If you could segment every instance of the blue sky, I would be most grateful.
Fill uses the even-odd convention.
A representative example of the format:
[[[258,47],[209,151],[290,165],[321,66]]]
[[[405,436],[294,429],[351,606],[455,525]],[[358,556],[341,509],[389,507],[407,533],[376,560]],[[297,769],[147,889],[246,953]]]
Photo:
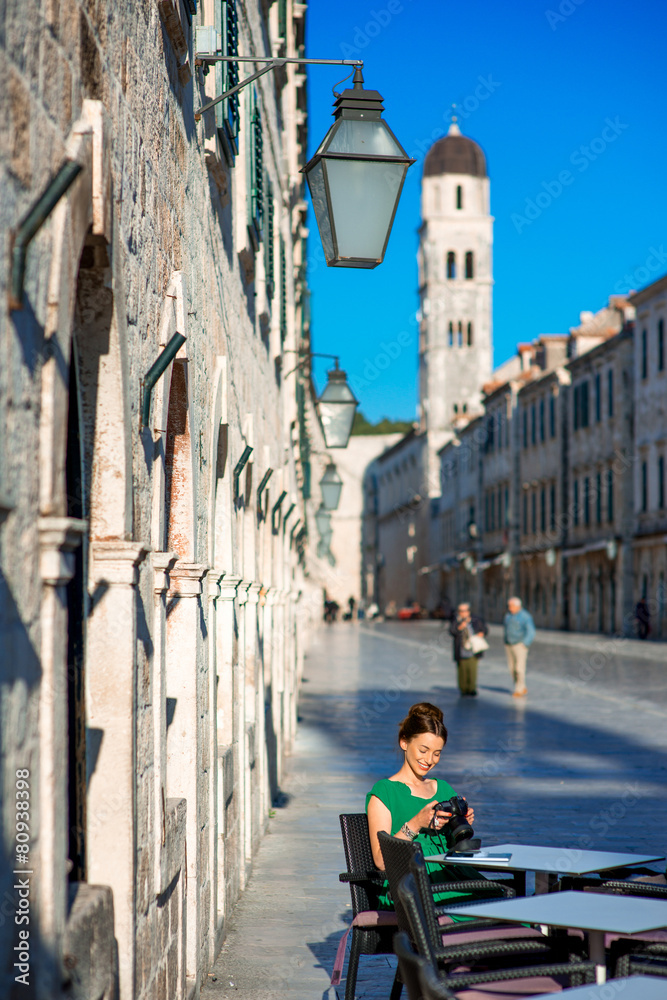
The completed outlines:
[[[491,183],[491,208],[494,218],[494,340],[496,365],[513,353],[516,343],[544,333],[566,332],[584,309],[598,310],[612,293],[642,287],[667,272],[667,137],[664,39],[667,35],[667,13],[659,0],[542,0],[520,0],[511,6],[488,0],[451,3],[446,0],[313,0],[307,11],[307,54],[314,58],[363,58],[366,86],[383,94],[387,122],[410,154],[419,158],[408,174],[384,263],[372,271],[326,268],[314,218],[310,215],[309,266],[314,351],[340,354],[342,367],[362,381],[361,408],[371,421],[386,416],[413,420],[417,404],[416,257],[422,160],[436,129],[447,130],[452,102],[464,109],[460,128],[485,149]],[[331,124],[332,87],[345,73],[344,67],[309,67],[310,154]],[[399,344],[398,356],[381,370],[374,363],[384,344]],[[542,191],[540,215],[525,223],[527,204]],[[564,169],[574,178],[547,203]],[[478,102],[474,94],[483,79],[490,96]],[[315,365],[316,380],[321,387],[327,362]]]

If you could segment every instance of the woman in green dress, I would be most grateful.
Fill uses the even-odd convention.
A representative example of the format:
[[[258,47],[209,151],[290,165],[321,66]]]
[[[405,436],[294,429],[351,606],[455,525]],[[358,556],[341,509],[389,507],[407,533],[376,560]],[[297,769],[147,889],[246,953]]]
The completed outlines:
[[[395,775],[376,782],[367,797],[366,804],[373,857],[378,868],[383,869],[384,865],[377,834],[384,831],[398,838],[419,843],[425,856],[444,853],[448,850],[444,837],[439,832],[452,814],[447,811],[436,811],[436,803],[448,800],[456,794],[449,783],[441,779],[429,778],[429,773],[438,762],[447,740],[447,730],[444,724],[442,710],[426,702],[413,705],[400,725],[398,742],[405,755],[403,765]],[[432,883],[483,878],[469,867],[426,862]],[[471,895],[458,892],[442,892],[437,894],[436,902]],[[390,897],[385,893],[379,899],[380,906],[392,907]],[[474,820],[474,810],[469,807],[466,818],[471,825]],[[423,828],[429,828],[430,833],[421,833]]]

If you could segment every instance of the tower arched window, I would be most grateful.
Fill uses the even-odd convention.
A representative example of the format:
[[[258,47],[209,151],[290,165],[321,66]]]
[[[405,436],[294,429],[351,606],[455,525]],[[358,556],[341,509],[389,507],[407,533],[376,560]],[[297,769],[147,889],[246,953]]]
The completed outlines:
[[[453,322],[450,321],[448,327],[448,342],[450,347],[454,346],[454,333]]]
[[[472,346],[473,342],[473,326],[472,322],[467,322],[467,346]]]
[[[449,251],[447,254],[447,279],[456,279],[456,257],[454,251]]]
[[[457,210],[463,209],[463,189],[461,185],[457,185],[456,190],[456,206]]]
[[[463,326],[461,320],[458,323],[458,346],[461,347],[463,346]]]
[[[441,194],[439,185],[435,185],[433,193],[433,202],[434,210],[438,212],[441,210]]]
[[[472,279],[474,276],[474,259],[472,250],[465,253],[465,279]]]

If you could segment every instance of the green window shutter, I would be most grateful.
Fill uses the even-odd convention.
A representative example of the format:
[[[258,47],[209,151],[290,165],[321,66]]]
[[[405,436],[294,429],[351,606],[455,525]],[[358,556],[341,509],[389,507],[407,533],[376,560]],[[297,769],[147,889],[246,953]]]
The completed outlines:
[[[274,272],[274,208],[273,187],[267,176],[265,185],[266,199],[264,217],[264,240],[265,268],[267,295],[270,301],[273,298],[275,277]]]
[[[248,173],[248,184],[250,196],[248,201],[249,217],[249,229],[253,248],[257,250],[263,235],[262,223],[264,206],[263,132],[262,121],[257,92],[254,86],[250,93],[250,127]]]
[[[238,151],[238,138],[240,127],[239,96],[237,92],[215,107],[219,140],[227,160],[232,166]],[[221,0],[216,7],[216,28],[221,32],[222,55],[237,56],[239,52],[238,18],[236,0]],[[239,63],[216,63],[216,89],[221,93],[239,84]]]
[[[287,293],[286,254],[284,241],[281,235],[280,242],[280,327],[281,342],[285,341],[287,334]]]

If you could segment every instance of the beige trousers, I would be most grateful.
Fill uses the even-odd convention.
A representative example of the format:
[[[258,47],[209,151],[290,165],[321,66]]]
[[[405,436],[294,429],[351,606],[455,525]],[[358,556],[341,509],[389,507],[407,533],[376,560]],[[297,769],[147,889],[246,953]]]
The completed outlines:
[[[515,692],[523,692],[526,688],[526,665],[528,652],[528,648],[524,643],[520,642],[515,644],[505,644],[505,649],[509,670],[514,682],[514,688]]]

